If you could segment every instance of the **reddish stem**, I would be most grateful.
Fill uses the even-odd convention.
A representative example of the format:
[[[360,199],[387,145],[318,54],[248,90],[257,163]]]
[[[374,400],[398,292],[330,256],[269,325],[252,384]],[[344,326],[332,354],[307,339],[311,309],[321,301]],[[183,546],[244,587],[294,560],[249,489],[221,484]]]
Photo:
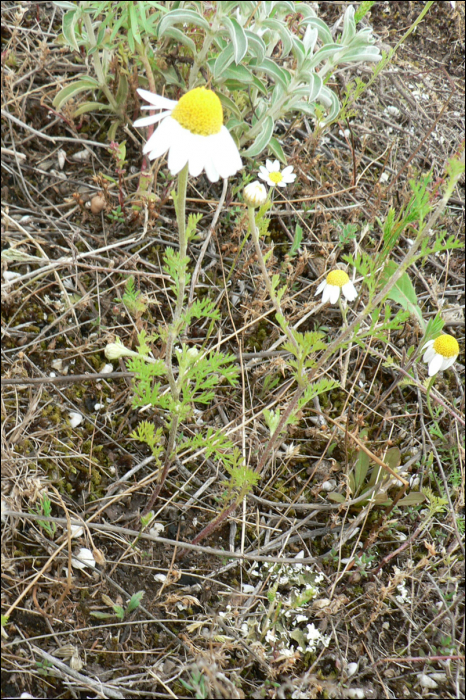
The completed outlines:
[[[236,509],[237,505],[236,501],[235,501],[223,511],[202,530],[196,536],[192,541],[191,544],[197,544],[203,539],[211,534],[217,529],[222,522],[226,520],[229,516],[233,514]],[[181,559],[187,554],[189,550],[183,549],[178,552],[177,559]]]

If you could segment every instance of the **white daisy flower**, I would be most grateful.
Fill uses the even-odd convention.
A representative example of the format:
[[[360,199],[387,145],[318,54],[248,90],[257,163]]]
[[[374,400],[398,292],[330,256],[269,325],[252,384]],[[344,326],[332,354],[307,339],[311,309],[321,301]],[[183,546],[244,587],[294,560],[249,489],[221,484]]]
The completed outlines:
[[[267,197],[267,192],[265,187],[260,183],[257,180],[251,183],[250,183],[244,188],[243,195],[245,203],[250,207],[259,207],[266,203]]]
[[[278,160],[273,161],[273,162],[268,159],[266,161],[266,166],[261,165],[259,169],[259,178],[267,182],[268,185],[272,187],[276,186],[285,187],[296,179],[296,174],[292,174],[293,168],[291,165],[286,167],[280,172],[280,164]]]
[[[197,177],[204,169],[208,178],[212,182],[218,181],[219,177],[226,178],[235,174],[243,165],[236,145],[228,130],[223,124],[223,109],[219,98],[214,92],[204,87],[198,87],[187,92],[177,101],[169,99],[143,89],[136,90],[150,105],[141,108],[152,110],[157,109],[164,110],[155,115],[138,119],[133,125],[139,127],[146,126],[160,122],[159,126],[150,137],[143,149],[143,153],[148,154],[151,160],[160,157],[168,151],[168,166],[172,175],[177,175],[188,162],[190,176]]]
[[[322,292],[322,302],[325,303],[329,301],[333,304],[337,303],[341,291],[348,301],[353,301],[357,296],[357,292],[347,273],[339,269],[337,269],[330,272],[324,280],[320,283],[315,293],[317,295]]]
[[[459,354],[459,345],[456,339],[452,335],[444,334],[433,340],[428,341],[424,348],[425,352],[422,360],[428,364],[428,375],[431,377],[440,371],[443,371],[453,365]]]

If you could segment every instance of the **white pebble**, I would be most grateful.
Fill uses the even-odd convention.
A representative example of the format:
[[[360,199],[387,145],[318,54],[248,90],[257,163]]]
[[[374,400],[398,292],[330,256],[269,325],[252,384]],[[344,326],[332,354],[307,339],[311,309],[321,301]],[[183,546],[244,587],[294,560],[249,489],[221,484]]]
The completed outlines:
[[[70,157],[70,159],[76,162],[88,162],[90,159],[91,154],[89,150],[88,149],[84,149],[84,150],[78,152],[74,154]]]
[[[83,420],[83,416],[79,413],[75,412],[71,412],[68,414],[70,419],[70,424],[72,428],[75,428],[81,424]]]
[[[72,525],[70,529],[70,537],[73,538],[77,538],[82,536],[84,532],[83,527],[76,525]]]
[[[425,674],[418,674],[418,679],[419,685],[420,685],[425,688],[432,689],[434,689],[438,687],[438,685],[435,680],[432,679],[432,678]]]
[[[62,149],[61,149],[57,151],[57,159],[60,170],[63,170],[63,168],[65,164],[66,156],[66,152]]]
[[[3,277],[6,282],[11,281],[20,277],[21,277],[21,274],[17,272],[6,270],[5,270],[3,274]]]
[[[80,559],[80,560],[72,558],[71,563],[73,567],[79,569],[83,569],[88,567],[95,568],[96,564],[93,554],[88,548],[81,548],[77,555]]]

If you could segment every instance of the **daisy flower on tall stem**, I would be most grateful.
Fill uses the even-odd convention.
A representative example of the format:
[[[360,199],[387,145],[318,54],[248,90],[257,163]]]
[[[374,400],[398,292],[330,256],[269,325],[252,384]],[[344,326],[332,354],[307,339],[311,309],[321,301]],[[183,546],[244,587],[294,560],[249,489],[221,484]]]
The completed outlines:
[[[188,173],[194,177],[198,176],[204,169],[209,180],[214,183],[221,177],[225,179],[233,175],[243,167],[237,147],[231,135],[223,124],[223,111],[220,99],[213,91],[204,87],[198,87],[187,92],[178,101],[172,100],[140,88],[136,92],[149,103],[141,108],[145,110],[160,109],[159,113],[136,120],[133,125],[138,128],[160,123],[143,148],[143,153],[147,154],[150,160],[160,157],[168,151],[168,167],[172,175],[178,175],[178,185],[176,213],[180,240],[180,255],[182,260],[186,255],[187,247],[185,213],[185,207]],[[182,275],[181,288],[173,320],[178,323],[182,309],[186,281]]]
[[[137,89],[140,96],[150,104],[142,106],[143,110],[162,110],[158,113],[134,121],[134,127],[145,127],[155,124],[160,124],[143,147],[143,152],[152,160],[168,153],[168,167],[172,175],[178,175],[178,188],[174,197],[179,236],[178,266],[176,284],[176,305],[166,338],[165,363],[171,395],[175,401],[179,401],[180,395],[179,382],[175,375],[173,365],[174,345],[179,329],[184,307],[184,300],[188,274],[187,269],[186,196],[188,174],[196,178],[204,170],[210,182],[216,182],[221,178],[226,179],[242,168],[242,162],[235,142],[223,123],[223,110],[219,97],[211,90],[205,87],[198,87],[187,92],[177,102],[143,89]],[[159,482],[143,512],[143,516],[149,511],[161,490],[169,470],[180,417],[174,415],[171,421],[164,466]]]

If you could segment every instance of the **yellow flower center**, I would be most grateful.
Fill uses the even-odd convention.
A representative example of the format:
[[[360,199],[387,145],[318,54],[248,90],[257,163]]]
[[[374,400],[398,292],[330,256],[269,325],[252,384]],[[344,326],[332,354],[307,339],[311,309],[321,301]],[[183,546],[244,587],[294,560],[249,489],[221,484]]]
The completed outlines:
[[[326,280],[329,285],[338,287],[342,287],[349,282],[349,278],[346,272],[339,270],[332,270],[327,276]]]
[[[219,98],[214,92],[204,87],[200,87],[191,90],[182,96],[170,115],[184,128],[195,134],[199,134],[203,136],[209,136],[220,132],[223,122],[223,109]]]
[[[459,354],[459,345],[457,341],[452,335],[445,334],[438,337],[433,344],[434,351],[445,358],[450,358]]]
[[[283,181],[283,177],[281,173],[277,171],[273,172],[270,172],[269,175],[270,180],[276,184],[277,184]]]

